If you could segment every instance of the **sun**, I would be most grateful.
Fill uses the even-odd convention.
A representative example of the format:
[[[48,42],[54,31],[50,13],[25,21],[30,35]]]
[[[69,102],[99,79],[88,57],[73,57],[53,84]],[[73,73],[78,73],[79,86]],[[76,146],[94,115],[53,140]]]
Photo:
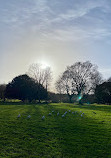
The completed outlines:
[[[41,62],[41,68],[43,69],[47,69],[45,68],[50,67],[49,64],[48,64],[45,62]]]

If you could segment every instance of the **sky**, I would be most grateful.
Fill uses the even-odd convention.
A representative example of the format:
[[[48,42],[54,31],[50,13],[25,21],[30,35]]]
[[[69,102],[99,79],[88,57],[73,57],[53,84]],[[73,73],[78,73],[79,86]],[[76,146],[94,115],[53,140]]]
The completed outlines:
[[[79,61],[86,61],[88,60],[92,63],[97,65],[99,70],[102,74],[105,80],[106,79],[111,76],[111,0],[0,0],[0,83],[6,83],[10,82],[13,78],[19,75],[23,74],[27,72],[29,67],[33,63],[44,63],[50,66],[53,72],[53,76],[54,82],[58,77],[66,68],[66,66],[69,66]]]

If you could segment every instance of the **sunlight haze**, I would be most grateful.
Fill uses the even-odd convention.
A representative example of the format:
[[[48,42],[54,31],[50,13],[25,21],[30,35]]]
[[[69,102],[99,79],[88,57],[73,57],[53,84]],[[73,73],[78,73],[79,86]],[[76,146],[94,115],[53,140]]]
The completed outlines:
[[[55,82],[59,75],[65,70],[66,66],[70,65],[78,61],[86,61],[88,60],[97,65],[104,78],[106,79],[111,76],[111,15],[111,1],[107,0],[68,0],[58,0],[54,1],[50,0],[0,0],[0,30],[1,34],[0,39],[0,73],[1,71],[0,83],[7,83],[12,80],[15,76],[26,73],[31,63],[42,63],[43,61],[44,66],[50,66],[52,70],[53,74],[53,82]]]

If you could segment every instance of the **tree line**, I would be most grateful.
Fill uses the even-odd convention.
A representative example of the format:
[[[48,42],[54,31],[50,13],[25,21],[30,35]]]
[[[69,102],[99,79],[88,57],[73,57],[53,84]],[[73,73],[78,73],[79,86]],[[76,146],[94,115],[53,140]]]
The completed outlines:
[[[31,65],[30,65],[29,69],[27,73],[27,74],[20,75],[14,78],[11,82],[6,85],[0,85],[1,88],[0,93],[0,98],[4,100],[5,102],[5,98],[10,99],[18,99],[24,102],[24,101],[28,100],[26,101],[32,102],[34,100],[38,100],[40,102],[42,100],[47,100],[48,98],[48,87],[51,80],[51,69],[52,68],[48,67],[45,69],[43,69],[41,64],[33,64]]]
[[[84,62],[77,62],[70,66],[67,66],[66,70],[60,75],[58,80],[56,81],[55,85],[57,92],[58,93],[51,93],[49,90],[49,86],[51,82],[52,78],[52,74],[50,66],[45,69],[41,68],[41,64],[33,64],[30,66],[27,74],[20,75],[14,78],[11,82],[6,85],[4,84],[0,85],[0,98],[4,100],[6,99],[4,98],[13,99],[19,99],[23,101],[28,100],[30,103],[34,100],[38,100],[39,102],[42,100],[47,100],[45,101],[51,100],[57,102],[63,101],[72,102],[79,102],[79,104],[83,104],[81,103],[85,102],[89,103],[92,98],[92,102],[103,103],[111,104],[111,78],[110,78],[106,81],[103,80],[97,66],[88,61]],[[88,100],[89,97],[89,102]]]

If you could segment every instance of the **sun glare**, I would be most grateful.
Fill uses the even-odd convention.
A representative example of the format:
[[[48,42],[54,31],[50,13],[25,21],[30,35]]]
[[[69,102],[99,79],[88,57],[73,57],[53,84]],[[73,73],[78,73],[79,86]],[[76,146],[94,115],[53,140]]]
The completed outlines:
[[[45,62],[41,62],[41,67],[42,69],[46,69],[48,67],[50,67],[48,66],[50,65]]]

